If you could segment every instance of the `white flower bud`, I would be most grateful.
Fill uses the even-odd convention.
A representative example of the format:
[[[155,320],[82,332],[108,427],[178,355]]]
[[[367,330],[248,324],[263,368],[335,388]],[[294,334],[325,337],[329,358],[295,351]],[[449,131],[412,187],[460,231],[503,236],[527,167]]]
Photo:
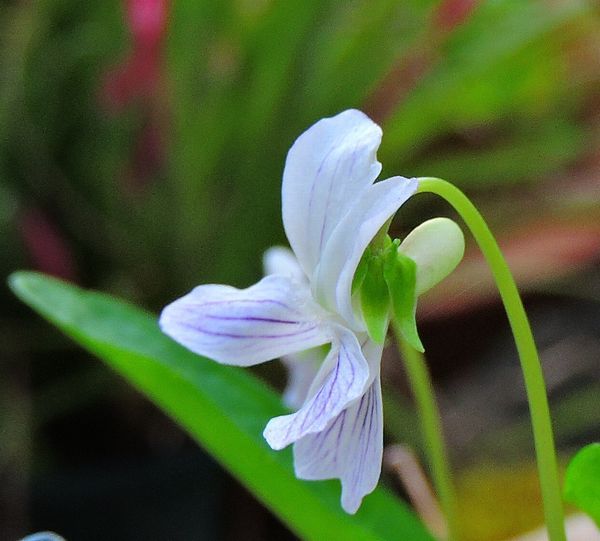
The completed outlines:
[[[463,257],[465,245],[464,236],[459,226],[451,219],[439,217],[427,221],[419,225],[404,239],[397,249],[414,260],[417,266],[416,285],[416,294],[420,295],[430,289],[451,273],[456,267]]]

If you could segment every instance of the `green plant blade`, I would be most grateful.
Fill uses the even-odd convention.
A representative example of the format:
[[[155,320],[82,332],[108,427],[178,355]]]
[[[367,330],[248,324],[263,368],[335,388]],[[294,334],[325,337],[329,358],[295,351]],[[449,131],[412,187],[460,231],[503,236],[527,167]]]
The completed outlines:
[[[590,516],[600,528],[600,443],[593,443],[585,447],[578,452],[568,465],[565,477],[564,488],[564,494],[565,500],[573,504]]]
[[[100,358],[144,393],[182,426],[210,453],[296,532],[304,540],[368,540],[409,539],[413,541],[433,541],[431,537],[415,516],[400,502],[384,489],[380,488],[366,498],[360,511],[354,516],[347,515],[341,510],[339,502],[340,491],[338,482],[303,482],[294,478],[291,451],[273,452],[262,438],[262,431],[269,418],[282,413],[282,406],[277,395],[247,371],[218,364],[193,354],[176,344],[159,331],[155,316],[102,293],[86,291],[58,280],[30,272],[17,272],[10,277],[9,284],[18,297],[85,348]]]

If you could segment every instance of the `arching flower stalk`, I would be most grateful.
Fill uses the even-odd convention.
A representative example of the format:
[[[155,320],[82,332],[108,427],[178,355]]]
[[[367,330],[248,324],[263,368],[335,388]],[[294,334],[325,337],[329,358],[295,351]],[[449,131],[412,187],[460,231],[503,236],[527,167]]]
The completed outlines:
[[[293,253],[283,248],[271,249],[265,256],[266,277],[253,286],[242,290],[222,285],[202,285],[165,308],[159,321],[163,331],[192,351],[228,365],[249,366],[282,357],[292,368],[293,385],[287,389],[287,403],[299,408],[296,412],[271,419],[263,433],[268,443],[276,451],[294,443],[295,475],[308,480],[340,478],[342,486],[342,506],[349,514],[357,511],[364,496],[374,490],[380,475],[383,444],[383,425],[380,378],[381,355],[390,315],[394,314],[408,341],[420,348],[413,320],[417,295],[442,279],[461,260],[464,244],[461,229],[448,219],[437,219],[421,225],[400,244],[386,236],[386,225],[398,209],[418,188],[417,180],[400,177],[374,182],[382,168],[375,155],[382,137],[381,129],[360,111],[349,110],[316,123],[298,138],[288,153],[283,177],[282,196],[283,223]],[[313,350],[327,345],[326,354]]]

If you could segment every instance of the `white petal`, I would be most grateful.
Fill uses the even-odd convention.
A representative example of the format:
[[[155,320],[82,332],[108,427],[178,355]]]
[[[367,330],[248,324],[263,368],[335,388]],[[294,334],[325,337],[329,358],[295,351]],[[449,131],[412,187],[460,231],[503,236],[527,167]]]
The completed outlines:
[[[370,378],[369,365],[362,352],[361,347],[354,333],[340,327],[337,331],[338,335],[314,381],[308,399],[300,410],[293,414],[281,416],[271,419],[262,434],[273,449],[281,449],[296,441],[307,434],[319,432],[350,403],[362,394]]]
[[[465,247],[464,236],[460,227],[452,220],[440,217],[428,220],[417,227],[407,236],[399,246],[399,250],[414,260],[417,265],[416,286],[417,296],[430,289],[451,273],[462,259]]]
[[[352,306],[351,291],[352,281],[359,262],[366,248],[383,225],[418,188],[418,179],[408,179],[401,177],[393,177],[373,185],[360,197],[332,234],[324,250],[321,263],[318,268],[313,286],[316,298],[325,306],[341,315],[352,328],[361,330],[365,327],[357,319]]]
[[[178,342],[194,352],[225,364],[248,366],[324,344],[332,340],[330,328],[321,321],[321,310],[312,299],[306,286],[280,275],[273,275],[265,278],[253,286],[243,290],[221,285],[206,285],[197,287],[192,292],[168,305],[163,311],[159,322],[162,330]]]
[[[300,282],[306,282],[307,278],[300,266],[295,256],[291,250],[287,248],[279,246],[275,246],[266,250],[263,256],[263,266],[265,275],[276,274],[284,275]]]
[[[312,349],[284,356],[280,359],[288,370],[288,381],[282,397],[284,404],[292,409],[299,409],[303,404],[308,394],[311,385],[314,380],[325,357],[325,351],[321,348],[312,348]],[[307,278],[299,265],[295,256],[291,250],[284,247],[277,246],[268,249],[263,256],[263,263],[265,275],[277,274],[290,277],[308,286]]]
[[[305,436],[294,445],[294,457],[296,476],[302,479],[317,480],[339,478],[342,484],[342,506],[346,512],[354,514],[358,509],[364,496],[373,491],[377,485],[381,471],[383,444],[383,421],[380,379],[378,375],[363,396],[340,413],[322,432]]]
[[[322,348],[315,348],[295,354],[285,356],[281,359],[288,371],[288,382],[283,394],[283,401],[285,405],[293,409],[299,409],[304,403],[308,395],[312,384],[325,358],[325,354]]]
[[[299,137],[288,152],[283,176],[282,195],[282,206],[284,227],[291,246],[307,276],[311,277],[329,237],[339,222],[360,197],[362,192],[376,179],[382,169],[375,156],[381,140],[382,130],[364,114],[356,110],[347,110],[333,117],[320,120]]]

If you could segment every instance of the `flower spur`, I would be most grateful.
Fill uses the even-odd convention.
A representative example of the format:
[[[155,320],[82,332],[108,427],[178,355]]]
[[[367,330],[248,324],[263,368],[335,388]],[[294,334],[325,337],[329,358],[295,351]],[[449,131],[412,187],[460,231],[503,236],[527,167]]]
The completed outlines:
[[[349,110],[316,123],[298,138],[288,153],[283,176],[282,205],[284,227],[293,252],[267,253],[265,264],[268,275],[256,284],[243,290],[223,285],[201,285],[166,307],[159,318],[162,330],[190,350],[224,364],[249,366],[277,358],[295,359],[298,353],[329,344],[329,350],[307,390],[306,380],[311,377],[310,369],[303,374],[303,389],[297,390],[295,400],[299,404],[301,395],[307,396],[297,412],[271,419],[263,433],[272,449],[281,449],[293,443],[295,471],[299,478],[310,480],[340,478],[342,486],[342,507],[349,513],[356,513],[364,496],[374,490],[380,475],[383,444],[383,425],[380,376],[382,344],[370,337],[357,297],[353,292],[353,280],[364,253],[379,231],[418,187],[417,180],[399,176],[374,183],[382,168],[375,155],[382,137],[381,129],[360,111]],[[437,280],[439,265],[420,265],[425,270],[421,283]],[[431,255],[412,242],[414,259],[431,260]],[[427,231],[417,237],[432,237]]]

